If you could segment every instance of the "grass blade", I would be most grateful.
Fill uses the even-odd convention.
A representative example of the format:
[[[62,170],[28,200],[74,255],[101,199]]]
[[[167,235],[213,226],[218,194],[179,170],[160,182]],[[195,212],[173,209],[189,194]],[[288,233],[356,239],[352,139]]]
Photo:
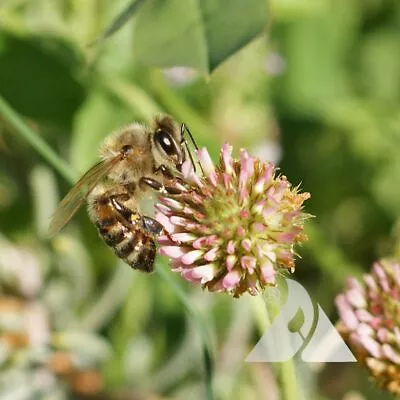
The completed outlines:
[[[44,159],[68,181],[72,183],[75,181],[75,174],[67,163],[57,155],[57,153],[32,129],[28,126],[17,112],[13,110],[11,106],[0,96],[0,115],[2,115],[5,121],[11,125],[19,135],[25,139]]]
[[[129,20],[139,9],[142,4],[146,0],[132,0],[127,6],[111,23],[110,25],[104,32],[100,37],[93,42],[88,45],[92,46],[102,42],[115,33],[125,25]]]

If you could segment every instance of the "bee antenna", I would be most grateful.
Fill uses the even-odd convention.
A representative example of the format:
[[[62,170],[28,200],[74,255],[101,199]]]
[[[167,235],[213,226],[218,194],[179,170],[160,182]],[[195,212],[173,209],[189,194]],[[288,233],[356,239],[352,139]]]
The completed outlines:
[[[196,171],[196,166],[191,152],[187,142],[185,138],[184,137],[184,133],[186,128],[184,123],[182,123],[181,126],[181,135],[182,139],[181,140],[181,144],[183,143],[185,146],[187,152],[191,161],[194,171],[195,173]]]
[[[199,150],[199,148],[191,132],[188,127],[184,124],[182,124],[184,128],[184,129],[188,134],[192,143],[196,150]]]
[[[186,131],[195,149],[196,151],[197,149],[198,152],[199,148],[191,132],[187,126],[186,124],[182,123],[181,126],[181,133],[183,138]],[[193,157],[187,143],[186,139],[183,139],[184,142],[187,150],[189,154],[194,170],[195,171],[196,171],[196,167],[194,162]],[[200,162],[198,160],[198,163],[202,172],[203,176],[204,175],[204,171],[202,166]]]

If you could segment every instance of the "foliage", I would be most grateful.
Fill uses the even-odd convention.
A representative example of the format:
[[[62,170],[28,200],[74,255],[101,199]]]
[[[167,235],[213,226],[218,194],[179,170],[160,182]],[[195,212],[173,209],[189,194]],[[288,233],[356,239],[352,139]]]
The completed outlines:
[[[135,120],[149,121],[156,112],[165,111],[188,125],[201,146],[206,146],[215,158],[222,143],[228,140],[235,148],[246,147],[250,153],[278,163],[283,173],[312,195],[305,210],[317,217],[308,226],[309,242],[299,251],[303,258],[296,265],[296,278],[307,288],[316,302],[335,320],[334,299],[348,275],[361,275],[375,259],[400,252],[398,215],[400,168],[400,54],[398,50],[400,6],[395,0],[281,0],[261,1],[172,1],[164,8],[161,1],[149,0],[134,9],[130,0],[8,0],[0,2],[0,95],[24,121],[25,132],[38,132],[38,142],[28,133],[24,137],[1,105],[0,119],[0,265],[5,262],[5,247],[27,252],[40,266],[44,289],[33,299],[55,308],[54,331],[72,329],[88,333],[87,340],[108,350],[101,354],[104,394],[111,398],[205,398],[204,385],[203,341],[197,322],[209,329],[214,357],[214,387],[217,398],[228,399],[278,398],[284,378],[278,365],[248,364],[242,362],[263,331],[263,304],[247,295],[239,300],[199,291],[177,280],[165,270],[166,260],[160,257],[157,268],[163,272],[147,277],[119,264],[112,253],[102,242],[82,211],[60,235],[50,241],[46,236],[47,222],[59,197],[69,189],[72,177],[78,177],[97,159],[96,150],[102,138],[114,129]],[[317,399],[347,399],[355,392],[364,398],[390,398],[369,383],[365,372],[353,365],[345,366],[328,365],[318,373],[297,363],[297,375],[302,377],[298,398]],[[18,271],[27,269],[20,279],[29,281],[28,266],[24,258],[7,256],[6,262]],[[13,284],[4,287],[0,295],[17,296]],[[19,379],[25,379],[20,357],[10,363],[20,367]],[[182,300],[193,308],[195,319],[188,314]],[[63,385],[58,396],[73,396]],[[269,37],[259,35],[269,28]],[[43,141],[50,147],[37,147]],[[125,11],[130,18],[120,19]]]

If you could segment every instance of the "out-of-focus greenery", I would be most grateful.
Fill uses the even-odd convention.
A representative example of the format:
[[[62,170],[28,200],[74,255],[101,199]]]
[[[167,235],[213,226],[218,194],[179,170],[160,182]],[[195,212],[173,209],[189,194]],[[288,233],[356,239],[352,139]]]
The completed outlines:
[[[259,2],[252,0],[236,22],[230,19],[236,8],[226,5],[226,18],[233,23],[202,24],[188,15],[161,13],[150,22],[151,1],[111,36],[102,40],[103,31],[133,2],[126,0],[0,0],[0,95],[69,164],[77,177],[97,160],[96,147],[110,131],[134,120],[149,121],[156,112],[165,111],[189,126],[199,144],[207,146],[215,158],[222,143],[229,140],[237,149],[244,145],[254,154],[277,163],[289,180],[313,194],[305,209],[317,217],[308,225],[309,243],[301,249],[295,276],[335,321],[334,296],[343,288],[345,277],[368,271],[371,261],[400,251],[398,214],[400,195],[400,3],[395,0],[271,0],[265,16],[253,11]],[[218,399],[279,399],[281,388],[280,366],[264,364],[245,364],[244,359],[263,331],[262,304],[246,295],[238,301],[216,293],[211,295],[183,283],[168,273],[146,276],[121,265],[99,236],[82,211],[60,235],[50,241],[46,236],[48,220],[58,200],[71,186],[16,131],[0,112],[0,342],[0,368],[0,388],[0,399],[61,398],[86,395],[102,380],[104,398],[172,399],[205,398],[202,342],[198,327],[167,280],[177,283],[194,308],[206,319],[214,351],[214,388]],[[363,371],[355,365],[326,365],[315,369],[298,362],[298,385],[306,390],[298,399],[359,399],[391,398],[372,385]],[[68,373],[49,361],[49,355],[26,352],[11,353],[25,344],[23,317],[34,307],[46,310],[51,318],[51,349],[73,359]],[[189,40],[208,26],[213,43],[210,48],[223,58],[202,58]],[[220,61],[239,47],[244,27],[254,26],[253,36],[264,23],[269,37],[260,37],[218,66]],[[145,64],[173,65],[178,53],[186,55],[178,61],[201,71],[179,67],[160,69]],[[218,52],[227,37],[239,40],[227,53]],[[157,41],[163,31],[171,35],[161,44]],[[188,7],[213,3],[185,1]],[[187,40],[174,43],[174,32]],[[157,267],[165,269],[166,261],[160,258]],[[201,74],[217,67],[209,77]],[[26,372],[31,367],[38,376]]]

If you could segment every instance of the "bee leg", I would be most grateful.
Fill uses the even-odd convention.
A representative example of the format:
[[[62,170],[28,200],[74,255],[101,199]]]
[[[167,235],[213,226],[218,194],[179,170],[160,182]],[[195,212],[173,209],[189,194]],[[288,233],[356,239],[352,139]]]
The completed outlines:
[[[159,192],[162,193],[166,193],[174,195],[175,194],[179,194],[183,191],[177,188],[168,186],[164,186],[163,184],[156,180],[151,178],[145,177],[144,177],[140,179],[140,184],[149,186],[150,187],[154,190]]]
[[[136,223],[139,216],[138,214],[133,212],[122,204],[121,201],[125,201],[130,197],[123,194],[120,195],[114,195],[110,197],[110,199],[111,203],[114,208],[124,219],[127,223],[132,224]]]
[[[154,219],[150,217],[144,216],[142,216],[142,225],[145,230],[153,235],[158,236],[162,233],[164,233],[172,243],[174,240],[171,236],[169,232],[163,227],[164,226]]]
[[[150,233],[157,236],[160,235],[164,228],[159,222],[154,219],[150,217],[144,216],[142,216],[141,220],[143,228]]]
[[[139,218],[142,226],[146,231],[156,236],[160,235],[164,228],[159,222],[154,219],[150,217],[144,216],[139,216],[139,214],[133,212],[118,201],[120,196],[122,201],[127,199],[118,195],[113,195],[110,199],[113,206],[120,215],[130,224],[139,222]]]
[[[162,173],[164,177],[170,180],[174,180],[178,181],[182,184],[184,185],[185,183],[181,176],[177,175],[174,175],[169,168],[162,164],[154,171],[155,173],[160,172]]]
[[[174,177],[174,176],[170,169],[164,165],[162,163],[159,167],[154,170],[155,173],[160,172],[168,179],[173,179]]]

